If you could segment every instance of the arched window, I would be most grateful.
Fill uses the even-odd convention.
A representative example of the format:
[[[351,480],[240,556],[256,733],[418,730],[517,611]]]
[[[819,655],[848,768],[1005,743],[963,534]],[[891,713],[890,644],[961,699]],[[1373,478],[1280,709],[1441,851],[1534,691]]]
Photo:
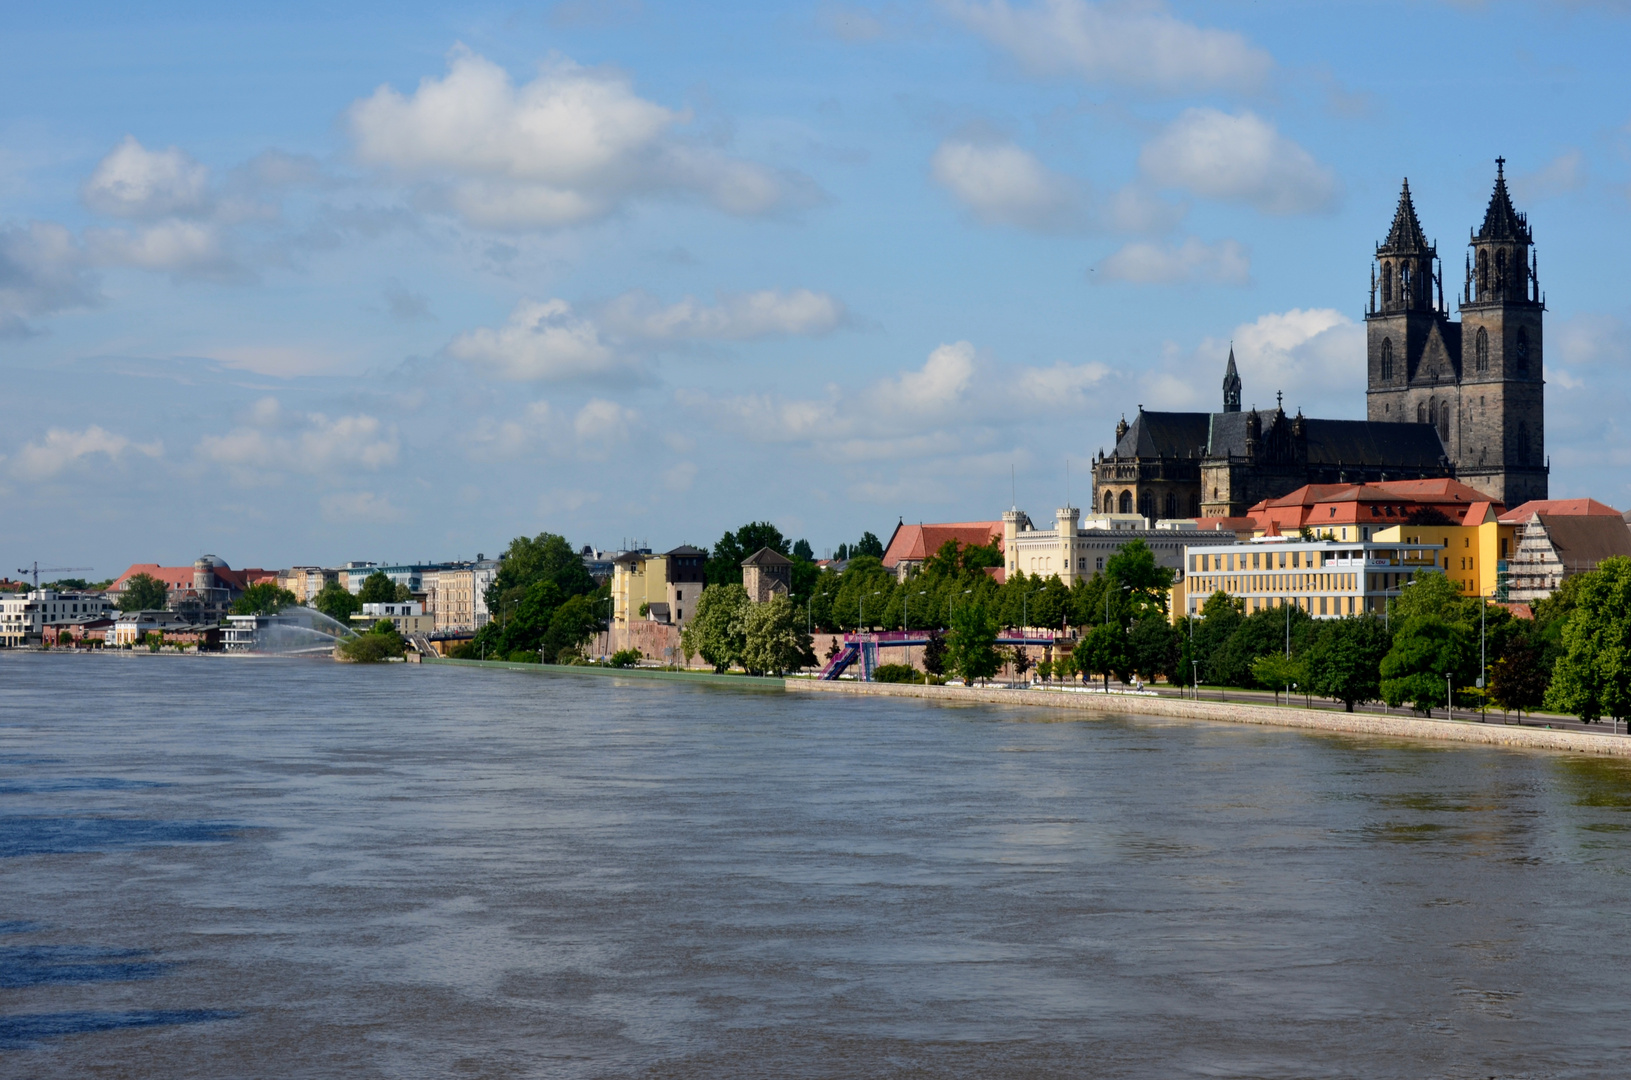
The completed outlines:
[[[1427,423],[1427,413],[1426,404],[1418,403],[1417,418],[1417,423]]]
[[[1403,263],[1399,271],[1399,301],[1408,303],[1413,297],[1411,266],[1407,263]]]
[[[1496,254],[1495,261],[1494,284],[1496,297],[1503,297],[1507,290],[1507,259],[1505,250],[1499,250]]]
[[[1515,365],[1517,372],[1526,374],[1529,369],[1529,344],[1526,329],[1521,327],[1517,331],[1514,349],[1516,361]]]
[[[1482,301],[1487,300],[1489,287],[1488,276],[1489,267],[1487,249],[1480,249],[1477,254],[1477,300]]]
[[[1120,501],[1119,508],[1121,513],[1127,514],[1132,512],[1133,506],[1133,499],[1131,491],[1123,491],[1120,496]]]
[[[1381,292],[1383,304],[1391,303],[1392,297],[1393,269],[1391,263],[1384,263],[1382,270]]]
[[[1114,492],[1106,491],[1103,500],[1103,512],[1108,513],[1113,513],[1115,509],[1115,499]]]
[[[1138,513],[1144,517],[1153,517],[1153,500],[1149,493],[1145,492],[1140,494],[1138,506]]]
[[[1440,413],[1440,433],[1441,439],[1447,446],[1450,436],[1450,410],[1447,403]]]
[[[1385,338],[1381,346],[1380,379],[1385,382],[1393,380],[1393,349],[1391,338]]]
[[[1487,330],[1483,327],[1479,327],[1475,337],[1475,371],[1484,372],[1488,370],[1489,360],[1489,351]]]
[[[1191,517],[1199,517],[1201,509],[1201,499],[1199,493],[1190,495],[1189,502],[1189,513]]]
[[[1165,517],[1170,519],[1176,518],[1178,514],[1177,507],[1177,494],[1169,492],[1165,498]]]
[[[1438,404],[1433,400],[1429,400],[1426,418],[1428,423],[1432,425],[1436,426],[1438,422]]]

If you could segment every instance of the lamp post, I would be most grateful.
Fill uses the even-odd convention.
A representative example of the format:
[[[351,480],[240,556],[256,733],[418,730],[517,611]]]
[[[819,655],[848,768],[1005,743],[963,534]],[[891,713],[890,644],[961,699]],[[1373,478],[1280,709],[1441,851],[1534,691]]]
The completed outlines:
[[[864,611],[864,602],[866,593],[862,593],[858,602],[858,620],[857,633],[863,633]],[[875,590],[869,595],[879,595],[882,590]]]
[[[1453,720],[1452,673],[1446,673],[1447,702],[1446,707],[1448,719]]]

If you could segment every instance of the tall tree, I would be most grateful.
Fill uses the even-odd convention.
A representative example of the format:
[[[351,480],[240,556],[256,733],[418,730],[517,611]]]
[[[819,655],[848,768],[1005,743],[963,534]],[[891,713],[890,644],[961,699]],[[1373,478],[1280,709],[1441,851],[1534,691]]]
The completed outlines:
[[[1554,669],[1546,700],[1550,707],[1576,715],[1589,724],[1606,716],[1618,720],[1631,717],[1631,558],[1613,557],[1604,560],[1595,570],[1579,576],[1574,610],[1568,615],[1561,631],[1562,653]]]
[[[815,562],[813,549],[807,539],[801,538],[792,545],[791,555],[794,559],[809,562]]]
[[[682,646],[687,656],[699,655],[720,673],[741,662],[746,645],[745,618],[750,602],[745,589],[739,583],[706,586],[699,599],[693,617],[682,632]]]
[[[344,586],[334,581],[329,581],[313,600],[311,605],[323,614],[343,625],[349,625],[351,615],[361,613],[361,600]]]
[[[997,620],[983,603],[972,602],[961,606],[953,613],[951,630],[947,640],[947,657],[950,668],[972,685],[975,680],[989,679],[999,669],[1001,661],[995,645],[998,632]]]
[[[595,593],[597,587],[579,555],[561,535],[544,532],[532,538],[516,537],[501,556],[495,578],[484,594],[492,618],[503,619],[508,606],[518,602],[535,582],[548,579],[556,586],[562,599]]]
[[[741,661],[745,670],[754,675],[783,674],[815,662],[810,636],[796,623],[793,605],[787,597],[776,593],[766,603],[749,605],[742,617],[743,629],[743,647]]]
[[[1131,657],[1126,633],[1121,626],[1113,622],[1101,622],[1093,628],[1088,637],[1078,644],[1073,654],[1079,668],[1085,676],[1090,670],[1102,675],[1104,688],[1107,693],[1109,680],[1112,674],[1125,682],[1131,674]]]
[[[1446,701],[1453,687],[1469,685],[1476,676],[1478,662],[1476,642],[1464,624],[1451,622],[1434,615],[1416,615],[1395,631],[1391,646],[1380,666],[1381,696],[1390,706],[1398,706],[1407,702],[1430,717],[1435,706]]]
[[[274,582],[262,582],[251,586],[232,604],[232,613],[239,615],[273,614],[284,608],[296,606],[299,600],[294,593],[280,587]]]
[[[1380,667],[1391,647],[1391,636],[1382,621],[1373,616],[1356,616],[1327,622],[1316,631],[1308,656],[1308,679],[1315,694],[1344,702],[1346,711],[1353,712],[1355,704],[1381,697]]]
[[[1544,648],[1525,639],[1510,642],[1491,670],[1490,696],[1502,709],[1520,712],[1536,710],[1543,706],[1550,681],[1550,674],[1544,662]]]
[[[775,526],[768,522],[758,521],[745,524],[733,532],[726,532],[716,544],[705,566],[705,575],[709,584],[742,584],[741,562],[766,546],[784,555],[790,555],[790,544]]]
[[[396,598],[396,585],[385,573],[376,570],[368,575],[364,580],[358,594],[359,599],[363,604],[393,602]]]
[[[867,556],[881,560],[885,552],[884,543],[873,533],[866,530],[860,540],[851,549],[851,557],[859,556]]]
[[[1130,654],[1130,667],[1145,680],[1153,681],[1158,677],[1165,677],[1170,682],[1176,682],[1179,656],[1179,638],[1176,630],[1164,616],[1152,613],[1140,619],[1130,627],[1127,644]]]
[[[127,579],[119,601],[119,609],[123,611],[163,610],[167,607],[168,591],[165,585],[151,575],[144,573],[139,573]]]
[[[1174,571],[1157,563],[1153,552],[1142,539],[1128,542],[1106,561],[1105,572],[1119,586],[1127,586],[1131,601],[1140,614],[1150,611],[1167,612],[1170,589],[1175,579]]]

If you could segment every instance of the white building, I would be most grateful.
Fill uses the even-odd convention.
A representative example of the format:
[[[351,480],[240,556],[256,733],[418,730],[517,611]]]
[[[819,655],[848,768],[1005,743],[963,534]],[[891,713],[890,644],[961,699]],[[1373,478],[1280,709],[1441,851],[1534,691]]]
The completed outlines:
[[[416,601],[365,603],[361,614],[353,615],[350,620],[358,630],[366,630],[382,619],[389,620],[400,634],[429,634],[435,631],[435,616],[425,612],[423,603]]]
[[[114,610],[112,603],[103,595],[72,592],[59,593],[49,589],[18,593],[0,593],[0,646],[13,647],[40,642],[46,626],[80,622],[92,618],[108,618]]]
[[[1028,576],[1057,577],[1068,587],[1076,578],[1088,578],[1105,569],[1106,561],[1133,539],[1142,540],[1154,554],[1157,564],[1182,574],[1186,549],[1239,543],[1235,533],[1227,531],[1205,531],[1196,529],[1192,521],[1182,519],[1152,523],[1136,514],[1083,514],[1077,507],[1058,508],[1053,528],[1037,530],[1025,512],[1013,509],[1003,514],[1004,563],[1009,576],[1021,571]]]

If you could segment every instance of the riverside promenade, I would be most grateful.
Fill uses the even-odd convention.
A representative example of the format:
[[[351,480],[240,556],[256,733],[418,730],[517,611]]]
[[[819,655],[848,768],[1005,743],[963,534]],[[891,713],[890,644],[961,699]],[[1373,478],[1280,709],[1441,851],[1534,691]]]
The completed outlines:
[[[1490,722],[1451,720],[1195,700],[1140,694],[1106,694],[1058,690],[931,686],[869,682],[827,681],[799,678],[784,681],[787,691],[855,696],[885,696],[926,699],[947,704],[969,703],[996,704],[1100,714],[1134,714],[1294,728],[1348,734],[1458,742],[1522,749],[1548,750],[1631,758],[1631,737],[1604,733],[1556,730]]]

